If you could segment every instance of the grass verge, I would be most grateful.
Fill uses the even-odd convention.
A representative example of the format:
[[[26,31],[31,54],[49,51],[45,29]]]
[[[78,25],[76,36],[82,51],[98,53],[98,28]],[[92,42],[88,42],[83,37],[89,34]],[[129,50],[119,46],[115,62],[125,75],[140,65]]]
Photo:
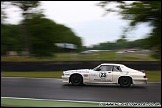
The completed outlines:
[[[8,106],[17,107],[79,107],[77,106],[84,107],[99,107],[99,103],[96,103],[82,102],[66,101],[49,100],[45,99],[38,100],[34,99],[24,99],[8,98],[1,98],[1,106],[5,106],[10,107]]]
[[[148,79],[148,81],[153,82],[161,82],[161,71],[146,71],[146,75]]]
[[[61,78],[62,74],[62,71],[46,71],[42,72],[1,72],[1,77],[25,77],[40,78]],[[161,82],[161,71],[146,71],[146,76],[147,74],[148,81],[153,82]]]

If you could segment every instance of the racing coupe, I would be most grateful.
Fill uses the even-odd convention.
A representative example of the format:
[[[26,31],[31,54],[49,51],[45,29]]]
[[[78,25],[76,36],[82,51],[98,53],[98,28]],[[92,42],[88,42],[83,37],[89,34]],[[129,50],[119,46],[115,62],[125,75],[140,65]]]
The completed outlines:
[[[62,78],[64,83],[71,83],[73,85],[81,85],[89,83],[93,83],[106,84],[106,83],[113,84],[118,84],[122,87],[129,87],[133,84],[145,84],[147,83],[147,79],[145,71],[132,69],[122,64],[108,63],[103,63],[92,69],[83,69],[71,70],[63,71],[63,73]]]

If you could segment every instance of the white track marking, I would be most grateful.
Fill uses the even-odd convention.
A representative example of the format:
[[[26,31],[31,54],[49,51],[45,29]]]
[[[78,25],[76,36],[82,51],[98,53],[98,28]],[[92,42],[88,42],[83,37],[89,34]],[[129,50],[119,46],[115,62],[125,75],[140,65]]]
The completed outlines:
[[[26,98],[12,97],[1,97],[1,99],[20,99],[24,100],[22,99],[31,100],[40,100],[44,101],[42,100],[47,101],[58,101],[62,102],[60,101],[65,102],[75,102],[88,103],[100,103],[102,102],[90,101],[82,101],[68,100],[62,100],[48,99],[44,99],[30,98]]]

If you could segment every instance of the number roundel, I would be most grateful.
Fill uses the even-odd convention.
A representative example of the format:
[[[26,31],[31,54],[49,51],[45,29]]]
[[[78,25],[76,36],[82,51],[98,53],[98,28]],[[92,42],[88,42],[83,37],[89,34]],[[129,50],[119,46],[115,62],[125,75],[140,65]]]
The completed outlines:
[[[102,73],[99,73],[99,77],[102,78],[106,78],[107,76],[108,75],[104,72],[100,72]]]

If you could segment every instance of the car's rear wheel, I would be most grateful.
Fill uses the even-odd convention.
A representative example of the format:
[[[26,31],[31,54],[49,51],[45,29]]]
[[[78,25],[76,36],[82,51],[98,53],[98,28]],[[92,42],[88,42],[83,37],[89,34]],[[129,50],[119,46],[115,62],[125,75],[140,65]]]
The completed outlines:
[[[120,86],[123,87],[130,87],[130,86],[132,83],[132,79],[129,77],[120,77],[119,82]]]
[[[73,84],[71,85],[79,86],[77,85],[82,85],[83,84],[83,80],[82,76],[78,74],[75,74],[70,77],[70,82]]]

